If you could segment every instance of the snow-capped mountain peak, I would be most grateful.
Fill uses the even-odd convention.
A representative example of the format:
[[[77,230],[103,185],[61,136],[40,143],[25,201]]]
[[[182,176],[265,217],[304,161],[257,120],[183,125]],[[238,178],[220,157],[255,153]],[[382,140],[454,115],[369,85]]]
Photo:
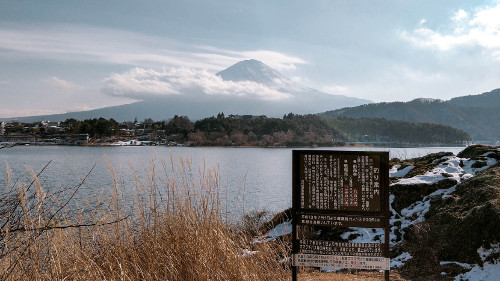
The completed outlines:
[[[224,70],[217,73],[216,75],[227,81],[235,81],[233,82],[248,81],[255,82],[261,84],[271,87],[282,87],[286,85],[292,85],[293,83],[291,80],[282,75],[282,74],[263,63],[254,59],[241,61],[235,64]]]

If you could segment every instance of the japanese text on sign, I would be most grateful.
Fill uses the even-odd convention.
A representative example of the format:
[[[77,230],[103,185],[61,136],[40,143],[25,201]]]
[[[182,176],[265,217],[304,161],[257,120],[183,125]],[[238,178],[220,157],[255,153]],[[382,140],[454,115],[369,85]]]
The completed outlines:
[[[384,244],[378,243],[360,243],[338,242],[329,241],[313,240],[303,239],[299,241],[299,252],[305,254],[335,255],[342,256],[355,256],[376,257],[383,256],[383,250]]]
[[[313,214],[299,214],[298,223],[300,225],[316,225],[320,226],[343,227],[370,227],[372,228],[383,227],[383,218],[378,216],[361,216],[339,215]]]
[[[300,207],[306,209],[327,210],[350,211],[381,212],[380,191],[381,180],[380,169],[380,159],[379,155],[360,155],[338,154],[312,154],[302,154],[300,160]]]
[[[390,259],[382,257],[370,257],[348,256],[322,255],[310,254],[293,254],[293,265],[296,266],[327,267],[344,268],[360,269],[381,270],[390,270]]]

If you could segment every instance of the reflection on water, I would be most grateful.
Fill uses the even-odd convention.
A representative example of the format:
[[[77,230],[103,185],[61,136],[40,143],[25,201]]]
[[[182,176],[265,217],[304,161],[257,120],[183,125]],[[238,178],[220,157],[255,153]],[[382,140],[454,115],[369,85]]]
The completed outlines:
[[[77,185],[95,165],[94,169],[77,194],[75,208],[83,206],[85,201],[91,201],[101,193],[111,194],[114,184],[111,170],[113,170],[123,196],[123,204],[130,204],[134,188],[137,182],[134,178],[134,172],[139,179],[147,181],[152,166],[157,173],[172,174],[171,168],[178,169],[183,164],[190,167],[194,178],[204,170],[216,169],[220,175],[221,199],[231,216],[238,216],[247,211],[266,209],[272,212],[277,212],[291,206],[292,180],[291,170],[292,148],[234,148],[204,147],[85,147],[63,146],[19,146],[0,150],[0,177],[1,187],[5,188],[6,174],[6,166],[11,170],[11,184],[17,179],[29,181],[28,168],[38,173],[50,160],[51,162],[41,175],[40,180],[46,190],[53,191]],[[396,157],[402,159],[416,157],[436,152],[449,151],[458,154],[464,147],[384,148],[362,147],[336,147],[334,148],[319,148],[329,150],[345,150],[390,151],[390,158]]]

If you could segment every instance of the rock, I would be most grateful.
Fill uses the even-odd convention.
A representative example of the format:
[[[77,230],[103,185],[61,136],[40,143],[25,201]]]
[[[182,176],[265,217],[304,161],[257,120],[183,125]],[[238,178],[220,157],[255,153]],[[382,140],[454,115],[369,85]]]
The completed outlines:
[[[411,185],[393,184],[390,188],[390,193],[394,195],[395,198],[392,204],[393,209],[399,213],[401,212],[401,210],[409,206],[413,203],[422,200],[426,196],[439,189],[446,189],[451,187],[458,183],[456,180],[451,178],[446,178],[434,184],[417,184]]]
[[[391,166],[397,165],[401,165],[400,170],[412,164],[415,167],[403,178],[410,178],[419,175],[424,174],[424,173],[433,169],[442,162],[446,161],[445,156],[453,156],[453,153],[449,152],[441,152],[437,153],[434,153],[423,156],[424,157],[413,158],[402,161],[396,158],[392,159],[390,163]]]
[[[477,159],[478,157],[483,155],[489,152],[493,153],[488,157],[496,158],[494,159],[500,160],[500,154],[499,147],[494,147],[483,145],[471,145],[466,148],[457,155],[458,157],[463,158]]]

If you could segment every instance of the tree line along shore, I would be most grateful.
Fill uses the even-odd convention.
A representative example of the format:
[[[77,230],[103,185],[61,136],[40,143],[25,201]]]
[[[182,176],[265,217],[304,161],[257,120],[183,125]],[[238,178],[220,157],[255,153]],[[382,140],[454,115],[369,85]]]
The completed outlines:
[[[289,113],[280,118],[271,118],[264,116],[242,115],[226,115],[219,113],[218,115],[194,121],[185,116],[175,116],[169,120],[155,121],[147,118],[141,122],[136,121],[119,122],[113,119],[98,118],[81,120],[71,118],[61,122],[52,122],[46,121],[31,123],[10,122],[6,124],[2,122],[2,129],[0,133],[0,142],[31,144],[103,145],[133,139],[149,145],[175,145],[179,144],[193,146],[254,146],[261,147],[280,146],[341,146],[356,143],[368,144],[447,145],[461,145],[472,140],[468,134],[458,129],[443,125],[427,123],[415,123],[377,118],[368,118],[354,119],[350,118],[324,119],[314,115],[300,115]]]

